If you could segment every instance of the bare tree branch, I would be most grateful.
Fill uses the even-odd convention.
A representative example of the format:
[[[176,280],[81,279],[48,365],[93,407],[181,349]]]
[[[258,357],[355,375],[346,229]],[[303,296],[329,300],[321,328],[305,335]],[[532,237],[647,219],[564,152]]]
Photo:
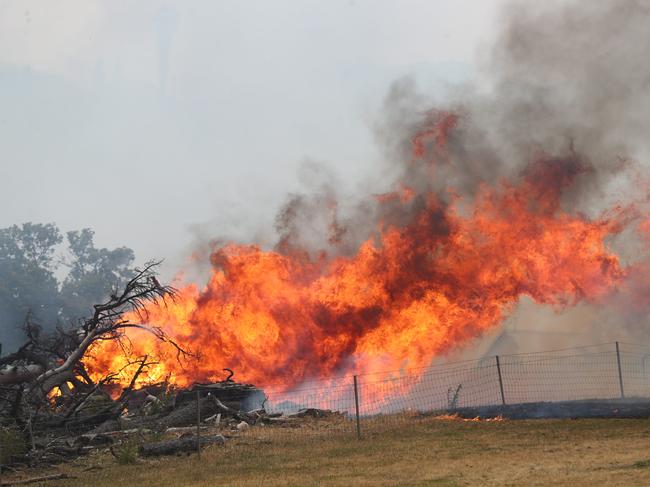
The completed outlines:
[[[25,327],[28,340],[18,351],[0,359],[0,382],[19,385],[28,403],[37,410],[49,404],[48,396],[55,387],[64,391],[71,388],[66,384],[71,383],[73,390],[79,389],[87,391],[83,401],[73,400],[69,414],[74,414],[100,384],[93,384],[83,365],[83,360],[94,344],[106,341],[117,341],[128,357],[123,341],[127,339],[126,330],[133,328],[144,330],[175,349],[179,359],[192,354],[171,338],[158,326],[148,323],[147,307],[151,305],[165,305],[168,299],[174,300],[178,292],[173,287],[161,285],[156,277],[156,271],[160,261],[147,262],[120,290],[114,290],[107,302],[94,305],[91,318],[83,319],[79,327],[66,330],[59,328],[54,335],[45,336],[40,333],[40,328],[27,320]],[[133,390],[139,377],[148,364],[145,356],[125,392]],[[103,385],[110,383],[114,375],[110,375],[99,382]],[[138,322],[132,322],[127,316],[131,313],[138,317]]]

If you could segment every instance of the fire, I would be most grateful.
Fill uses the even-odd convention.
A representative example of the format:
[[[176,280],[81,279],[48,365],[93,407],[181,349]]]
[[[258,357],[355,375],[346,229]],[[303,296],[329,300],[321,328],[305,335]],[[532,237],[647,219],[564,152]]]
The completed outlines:
[[[606,244],[606,238],[623,230],[626,216],[624,209],[615,208],[593,220],[563,209],[560,196],[590,167],[572,152],[565,157],[537,156],[517,179],[482,185],[471,198],[458,196],[452,188],[446,192],[422,191],[401,183],[395,192],[376,198],[377,204],[405,210],[412,217],[402,225],[378,221],[375,235],[369,236],[353,256],[311,256],[301,249],[266,250],[254,245],[228,244],[214,250],[211,256],[212,275],[205,287],[192,284],[181,287],[177,300],[148,307],[149,319],[197,356],[179,361],[174,349],[139,330],[129,331],[129,350],[125,353],[115,342],[103,342],[86,357],[86,366],[94,377],[121,370],[120,383],[128,385],[133,371],[123,366],[136,356],[156,357],[157,364],[148,366],[140,381],[167,381],[180,386],[223,379],[223,367],[234,369],[237,379],[262,386],[281,383],[288,388],[310,380],[357,372],[369,373],[427,366],[433,359],[498,326],[522,296],[530,296],[535,302],[561,308],[583,301],[598,302],[624,279],[627,271]],[[406,164],[435,164],[435,159],[454,164],[446,154],[449,135],[456,129],[457,116],[439,113],[413,140],[413,159]]]
[[[47,397],[50,402],[53,403],[55,402],[57,398],[62,396],[62,392],[59,387],[55,387],[48,393]]]
[[[452,414],[446,414],[438,415],[433,417],[434,420],[445,421],[471,422],[503,422],[507,420],[501,415],[498,415],[494,417],[482,418],[479,416],[472,418],[465,418],[456,413]]]

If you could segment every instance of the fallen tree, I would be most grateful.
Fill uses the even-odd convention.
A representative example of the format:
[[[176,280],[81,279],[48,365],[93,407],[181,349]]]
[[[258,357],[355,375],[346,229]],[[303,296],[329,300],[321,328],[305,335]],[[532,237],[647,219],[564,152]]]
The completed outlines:
[[[140,456],[150,456],[171,455],[184,452],[192,452],[197,451],[199,442],[201,447],[216,444],[220,444],[224,445],[226,440],[224,436],[220,434],[197,437],[197,436],[182,437],[178,439],[168,440],[141,445],[139,449]]]
[[[145,265],[121,290],[114,289],[109,300],[94,306],[90,317],[67,329],[59,328],[55,333],[45,334],[28,317],[24,327],[28,340],[15,352],[0,358],[0,476],[4,465],[11,464],[14,471],[21,466],[43,466],[72,460],[95,451],[112,452],[119,461],[132,461],[136,455],[153,456],[196,451],[205,445],[224,444],[225,440],[238,437],[253,426],[299,427],[303,419],[266,411],[264,406],[268,399],[262,390],[251,384],[235,382],[232,369],[223,369],[228,375],[221,381],[202,383],[179,389],[166,382],[142,385],[141,377],[156,362],[156,358],[146,355],[132,359],[119,370],[112,370],[100,378],[86,370],[84,361],[107,341],[115,341],[123,350],[128,350],[127,330],[137,328],[150,333],[177,351],[179,360],[198,357],[184,349],[151,322],[146,312],[148,304],[175,298],[175,288],[160,285],[155,276],[156,262]],[[42,482],[58,478],[54,476],[17,479],[11,483]],[[325,412],[306,410],[304,416],[321,417]],[[124,373],[128,369],[131,380],[124,381]],[[119,379],[120,389],[114,388]]]
[[[173,287],[161,285],[156,278],[156,268],[160,262],[150,262],[140,269],[136,269],[135,275],[120,289],[113,289],[107,302],[94,305],[91,316],[66,329],[59,327],[54,333],[44,334],[28,317],[24,325],[27,341],[15,352],[0,358],[0,425],[17,425],[25,434],[25,442],[34,450],[37,445],[34,439],[34,430],[60,426],[74,429],[87,428],[119,417],[126,407],[139,375],[153,362],[146,356],[128,365],[137,366],[133,379],[117,401],[111,400],[103,389],[115,376],[111,374],[93,382],[84,366],[84,357],[95,344],[109,340],[123,341],[127,329],[134,328],[145,330],[176,349],[180,357],[189,354],[159,328],[148,323],[146,305],[175,298],[176,291]]]

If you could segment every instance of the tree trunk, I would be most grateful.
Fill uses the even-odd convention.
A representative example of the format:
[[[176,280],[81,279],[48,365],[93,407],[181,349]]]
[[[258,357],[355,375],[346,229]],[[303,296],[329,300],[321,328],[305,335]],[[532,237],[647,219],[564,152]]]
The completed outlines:
[[[140,455],[145,456],[149,456],[170,455],[183,452],[188,452],[197,451],[197,437],[195,436],[174,440],[170,440],[149,444],[142,445],[140,448]],[[208,436],[202,436],[200,439],[200,443],[202,447],[207,445],[216,444],[225,444],[225,438],[221,435],[212,435]]]
[[[173,411],[158,422],[159,426],[164,429],[177,426],[187,426],[196,424],[197,414],[196,401],[192,401],[183,406]],[[215,403],[213,398],[209,397],[201,398],[200,408],[202,417],[208,417],[220,411]]]

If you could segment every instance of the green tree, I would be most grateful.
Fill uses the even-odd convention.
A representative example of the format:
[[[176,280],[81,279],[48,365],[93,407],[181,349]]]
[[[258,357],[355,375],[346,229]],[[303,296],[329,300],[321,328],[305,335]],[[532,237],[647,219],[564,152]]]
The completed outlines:
[[[22,341],[22,335],[19,331],[28,313],[31,313],[36,322],[55,325],[59,314],[60,305],[58,283],[55,274],[56,267],[55,254],[56,248],[62,241],[62,236],[55,224],[43,224],[25,223],[20,226],[15,225],[0,230],[0,341],[6,350],[14,348]]]
[[[23,343],[25,337],[21,330],[29,313],[31,323],[37,323],[46,331],[51,331],[59,324],[69,325],[92,313],[92,305],[108,300],[113,289],[122,287],[133,275],[134,252],[125,246],[111,250],[104,248],[96,248],[93,241],[94,232],[89,228],[66,233],[68,258],[63,260],[57,252],[63,242],[63,236],[55,224],[42,224],[26,223],[20,226],[14,225],[0,230],[0,341],[5,352],[13,350]]]
[[[135,258],[134,253],[130,248],[122,247],[111,250],[104,248],[96,248],[94,244],[94,233],[89,227],[78,231],[72,231],[67,233],[68,250],[72,258],[67,262],[69,272],[61,285],[60,296],[62,305],[61,314],[63,318],[69,321],[77,320],[87,315],[91,306],[107,300],[113,290],[120,287],[134,275],[131,266]]]

